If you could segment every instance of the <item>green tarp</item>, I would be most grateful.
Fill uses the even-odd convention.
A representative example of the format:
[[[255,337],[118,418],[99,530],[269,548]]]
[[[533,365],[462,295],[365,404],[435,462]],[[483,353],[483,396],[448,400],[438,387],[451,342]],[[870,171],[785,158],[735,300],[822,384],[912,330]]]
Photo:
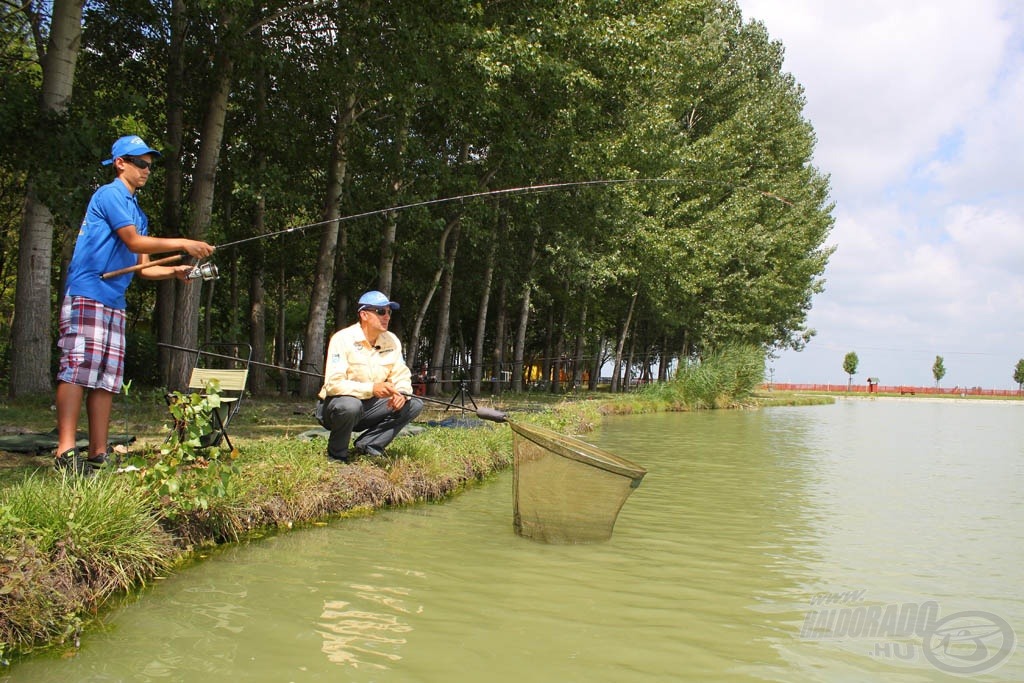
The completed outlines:
[[[58,441],[55,429],[45,433],[24,433],[0,435],[0,451],[36,455],[55,452]],[[135,442],[135,436],[126,434],[110,434],[108,440],[111,445],[126,445]],[[80,448],[88,448],[88,434],[80,431],[76,434],[77,440],[76,445]]]

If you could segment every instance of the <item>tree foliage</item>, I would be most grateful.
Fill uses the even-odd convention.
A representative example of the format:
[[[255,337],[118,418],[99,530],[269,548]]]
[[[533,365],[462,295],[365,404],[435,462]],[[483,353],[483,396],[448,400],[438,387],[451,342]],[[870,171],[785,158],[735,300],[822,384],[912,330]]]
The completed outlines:
[[[805,321],[831,251],[825,244],[832,222],[828,179],[812,165],[814,139],[800,86],[782,69],[783,49],[758,22],[745,22],[733,0],[663,0],[491,3],[398,0],[351,3],[236,0],[198,3],[97,0],[86,3],[74,92],[60,126],[61,169],[34,176],[41,198],[57,217],[49,280],[58,286],[74,235],[70,229],[103,174],[97,162],[120,133],[136,132],[166,152],[140,199],[159,235],[186,234],[221,244],[310,224],[314,227],[217,251],[222,280],[189,289],[135,283],[129,291],[129,333],[165,342],[252,341],[261,362],[300,362],[309,371],[321,367],[323,340],[352,316],[348,301],[363,290],[382,287],[404,306],[394,322],[411,365],[426,361],[441,381],[471,369],[480,381],[511,371],[514,383],[536,373],[553,389],[595,377],[608,360],[620,369],[624,385],[730,344],[799,349],[813,336]],[[4,22],[0,119],[13,130],[38,131],[42,72],[33,41],[30,2]],[[20,145],[0,140],[0,229],[10,233],[28,172],[35,170]],[[638,181],[434,204],[429,200],[542,183],[598,179]],[[14,256],[5,239],[0,266],[0,307],[10,311]],[[161,380],[176,382],[160,357]],[[381,214],[380,208],[417,205]]]
[[[937,388],[946,373],[946,370],[943,357],[936,355],[932,368],[932,372]]]
[[[858,355],[854,352],[851,351],[846,354],[843,361],[843,370],[848,376],[848,389],[852,384],[852,377],[857,372],[859,361]]]

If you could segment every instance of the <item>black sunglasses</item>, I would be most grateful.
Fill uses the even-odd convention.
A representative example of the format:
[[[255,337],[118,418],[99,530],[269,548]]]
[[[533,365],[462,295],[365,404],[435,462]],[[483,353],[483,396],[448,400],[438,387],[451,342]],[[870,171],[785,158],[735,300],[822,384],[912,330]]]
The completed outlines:
[[[126,155],[121,158],[130,163],[140,169],[145,170],[150,168],[153,164],[153,162],[147,161],[138,157]]]
[[[386,315],[390,315],[391,309],[387,307],[383,308],[375,308],[365,307],[359,310],[370,311],[377,315],[382,317]]]

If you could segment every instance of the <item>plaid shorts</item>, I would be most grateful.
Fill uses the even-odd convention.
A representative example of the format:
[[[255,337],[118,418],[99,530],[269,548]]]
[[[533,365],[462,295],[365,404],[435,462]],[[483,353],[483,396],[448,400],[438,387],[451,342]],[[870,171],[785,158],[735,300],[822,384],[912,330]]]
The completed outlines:
[[[125,334],[125,314],[123,310],[114,309],[88,298],[77,296],[64,296],[60,314],[58,347],[62,350],[57,377],[58,381],[119,393],[122,384],[124,369]]]

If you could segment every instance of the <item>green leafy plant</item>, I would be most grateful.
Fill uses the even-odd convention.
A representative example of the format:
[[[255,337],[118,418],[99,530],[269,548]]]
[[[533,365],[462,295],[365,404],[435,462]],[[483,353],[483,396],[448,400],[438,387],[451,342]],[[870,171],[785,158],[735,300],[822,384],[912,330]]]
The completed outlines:
[[[168,519],[174,519],[182,515],[211,509],[218,500],[228,497],[234,476],[238,474],[237,451],[227,451],[212,442],[213,422],[212,416],[214,409],[220,407],[219,383],[215,379],[207,385],[205,394],[172,392],[168,406],[174,421],[171,436],[154,457],[139,457],[130,462],[138,469],[140,482],[155,500],[157,506]]]

